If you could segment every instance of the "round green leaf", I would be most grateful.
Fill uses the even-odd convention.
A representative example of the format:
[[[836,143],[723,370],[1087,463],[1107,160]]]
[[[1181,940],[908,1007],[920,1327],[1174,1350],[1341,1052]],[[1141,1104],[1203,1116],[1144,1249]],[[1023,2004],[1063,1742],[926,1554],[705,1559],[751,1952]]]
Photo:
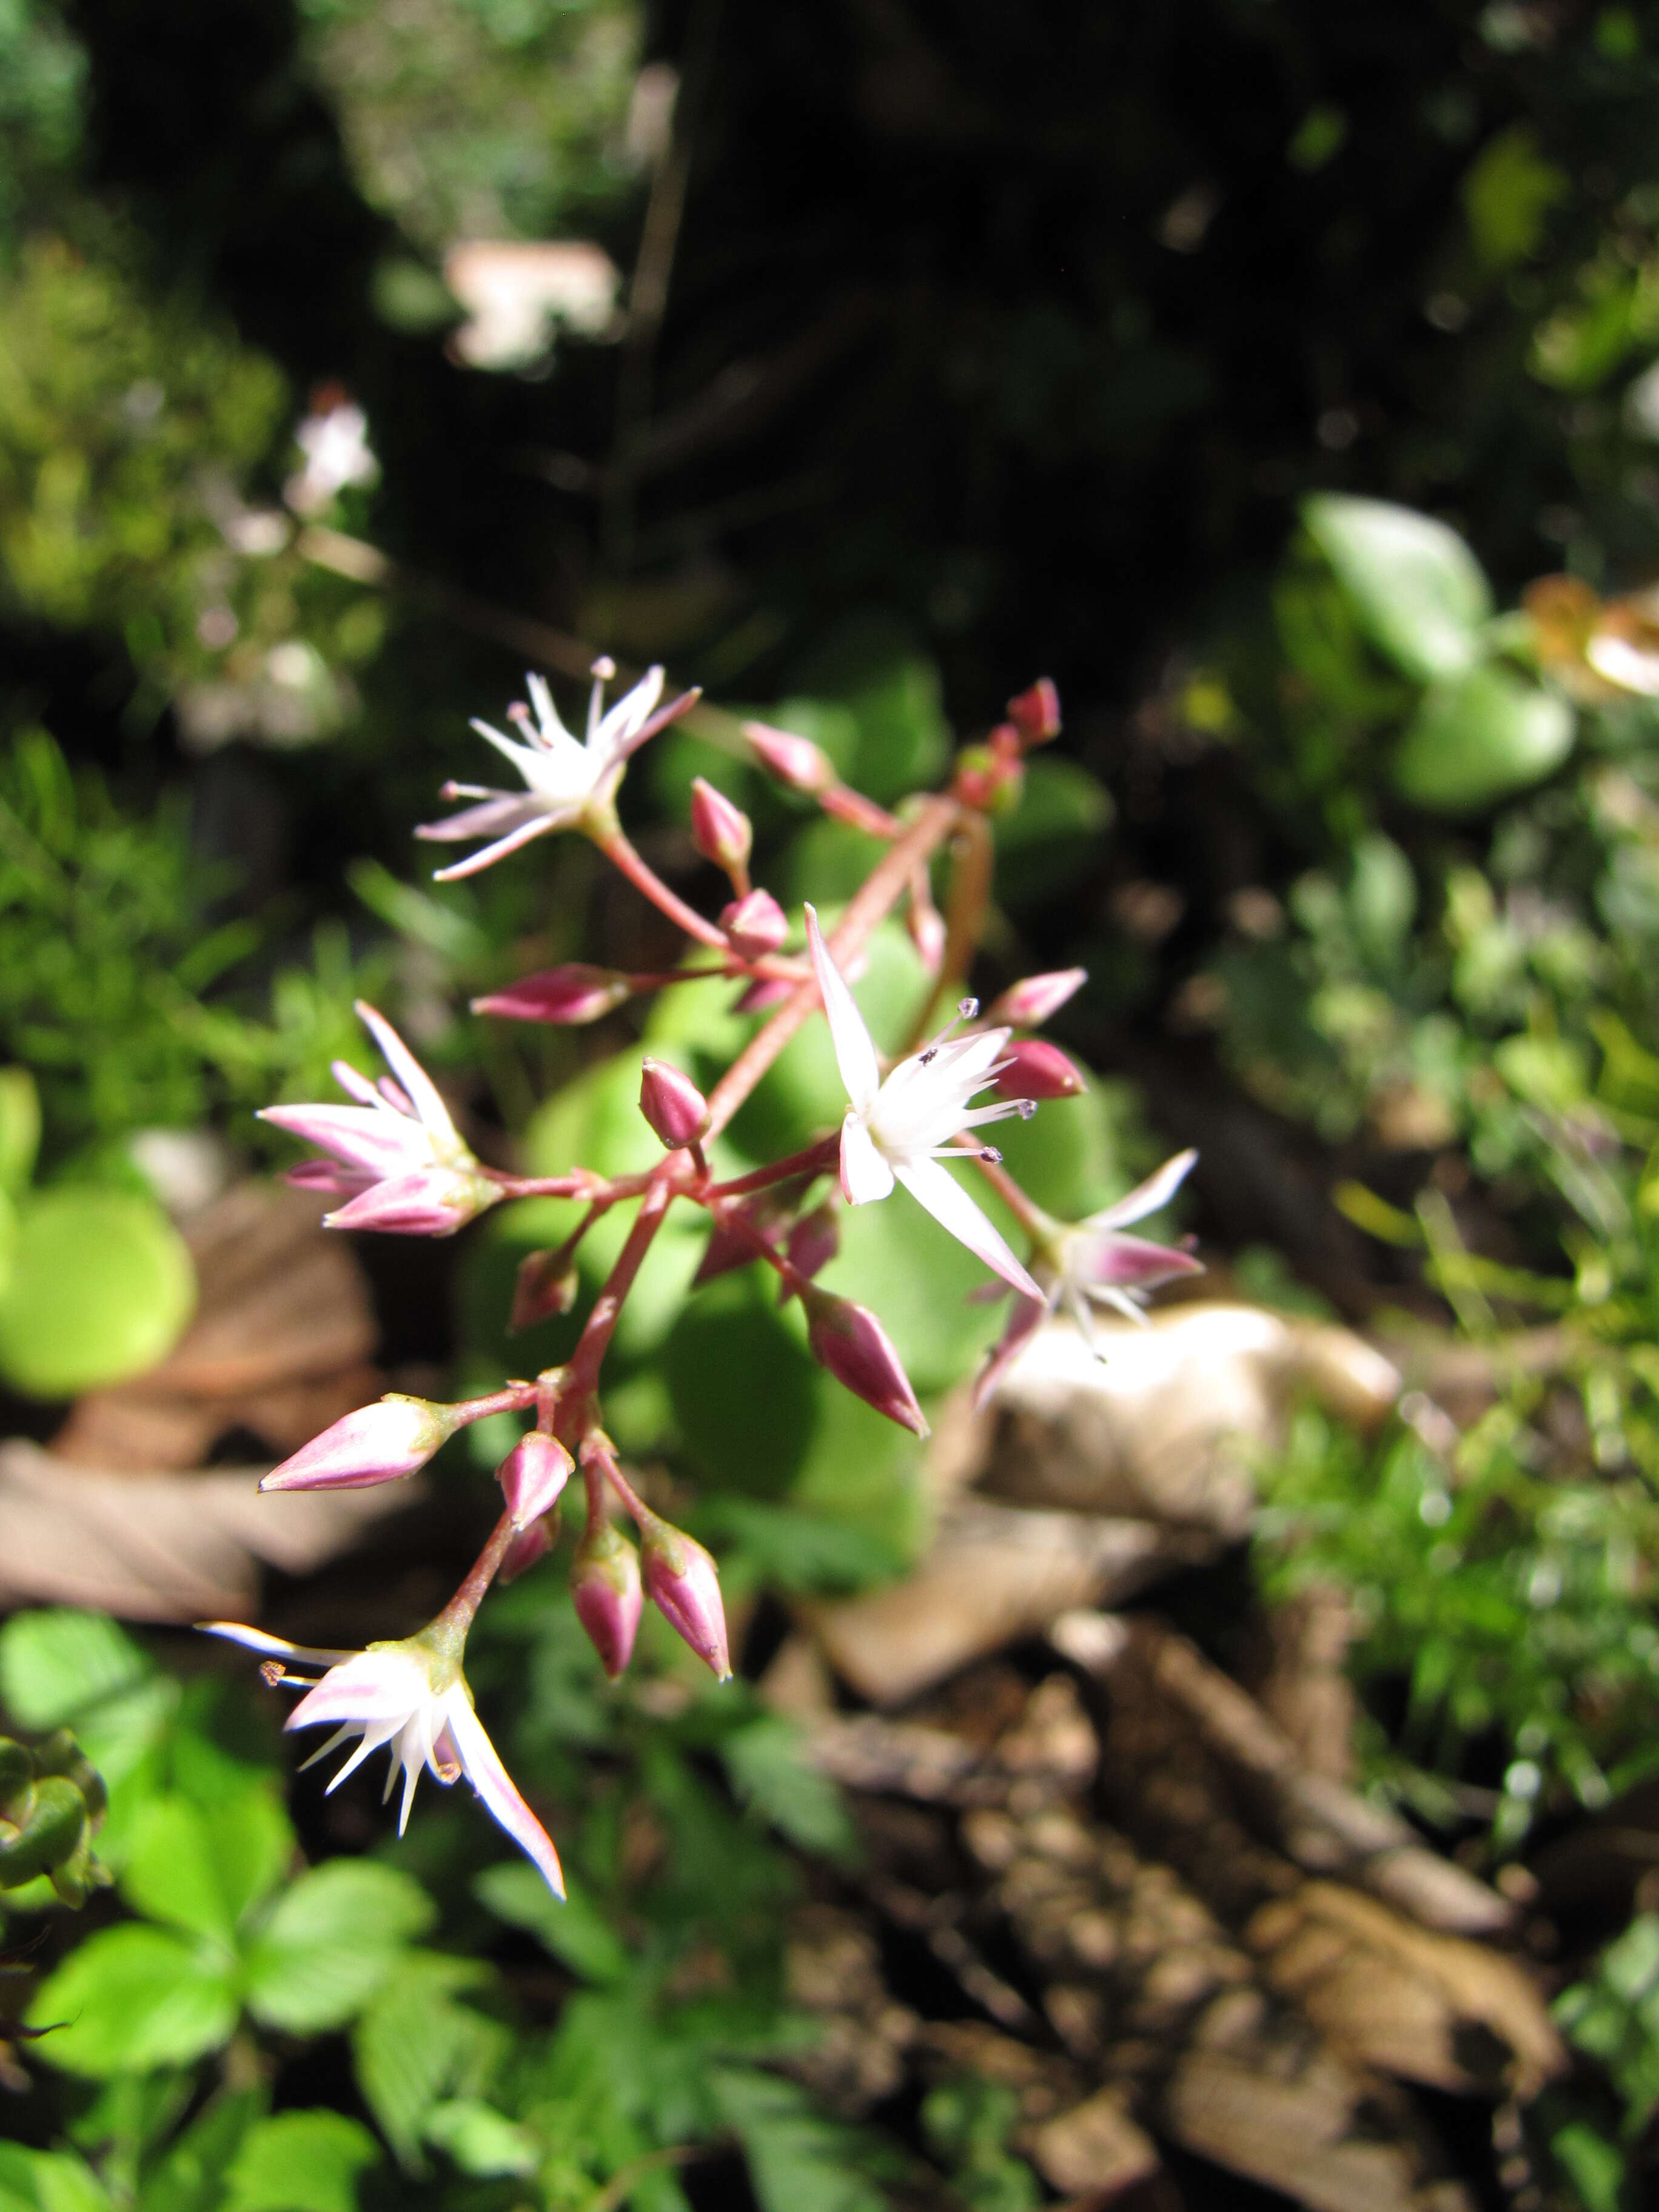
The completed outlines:
[[[165,1214],[150,1201],[125,1192],[71,1186],[36,1194],[21,1204],[10,1276],[0,1295],[0,1372],[13,1388],[32,1397],[65,1398],[142,1373],[159,1362],[176,1343],[194,1310],[195,1273],[187,1248]]]
[[[1470,549],[1455,532],[1432,518],[1385,501],[1325,493],[1307,499],[1301,510],[1304,525],[1331,566],[1362,624],[1372,639],[1403,672],[1424,682],[1457,674],[1471,666],[1479,649],[1477,633],[1492,612],[1487,579]]]
[[[1426,811],[1454,817],[1478,811],[1547,777],[1567,757],[1573,743],[1576,720],[1567,702],[1497,664],[1484,664],[1449,682],[1436,685],[1425,695],[1394,757],[1391,779],[1401,796]]]

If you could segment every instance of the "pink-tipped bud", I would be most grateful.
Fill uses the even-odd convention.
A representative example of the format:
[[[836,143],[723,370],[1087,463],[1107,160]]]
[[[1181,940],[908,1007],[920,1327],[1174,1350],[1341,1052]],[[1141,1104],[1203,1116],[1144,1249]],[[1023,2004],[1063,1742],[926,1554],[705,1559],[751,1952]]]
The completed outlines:
[[[1048,741],[1058,734],[1061,726],[1060,702],[1057,690],[1051,678],[1041,678],[1025,690],[1008,702],[1008,717],[1028,748]]]
[[[1050,1101],[1077,1096],[1085,1089],[1085,1079],[1078,1069],[1059,1048],[1046,1040],[1027,1037],[1009,1045],[1006,1063],[995,1078],[995,1092],[1000,1098],[1021,1101]]]
[[[941,970],[947,939],[947,929],[942,916],[931,902],[920,902],[913,897],[907,912],[907,932],[928,975],[936,978]]]
[[[519,1530],[511,1540],[497,1573],[497,1581],[504,1585],[514,1581],[550,1553],[558,1540],[561,1515],[556,1508],[549,1515]]]
[[[789,930],[786,916],[773,896],[763,889],[757,889],[727,905],[720,915],[720,924],[737,951],[750,957],[774,951],[783,944]]]
[[[266,1475],[258,1485],[262,1491],[318,1488],[335,1489],[364,1487],[410,1476],[423,1465],[471,1415],[470,1407],[442,1405],[401,1395],[388,1395],[373,1405],[344,1416]]]
[[[836,1256],[839,1245],[838,1227],[834,1207],[827,1203],[818,1206],[796,1223],[791,1230],[785,1249],[787,1260],[802,1275],[811,1279]]]
[[[529,1253],[520,1263],[515,1279],[514,1298],[508,1326],[515,1333],[530,1328],[550,1316],[568,1313],[574,1306],[579,1286],[579,1273],[574,1250],[569,1243],[558,1248]]]
[[[646,1590],[672,1628],[722,1681],[730,1678],[727,1633],[715,1562],[705,1548],[684,1533],[649,1511],[641,1522],[642,1563]]]
[[[797,986],[787,977],[762,976],[751,982],[736,1001],[732,1011],[740,1014],[756,1014],[769,1010],[788,997]]]
[[[784,1232],[784,1221],[793,1200],[775,1188],[751,1195],[716,1218],[691,1285],[694,1289],[759,1257],[754,1236],[745,1236],[725,1217],[735,1212],[774,1249]]]
[[[1080,967],[1058,971],[1050,971],[1021,979],[1000,995],[988,1010],[986,1019],[988,1025],[1027,1028],[1040,1026],[1072,998],[1087,978],[1087,970]]]
[[[699,776],[691,787],[691,826],[694,842],[701,854],[737,880],[744,877],[753,845],[752,826],[747,815],[727,797]]]
[[[997,746],[994,738],[985,744],[964,747],[957,756],[952,788],[956,797],[963,804],[990,815],[1000,817],[1013,811],[1023,792],[1024,769],[1016,752]]]
[[[752,720],[741,726],[761,764],[786,786],[811,796],[834,787],[838,780],[833,765],[820,748],[808,738]]]
[[[565,1447],[551,1436],[533,1429],[522,1436],[495,1471],[514,1528],[523,1530],[554,1506],[573,1469],[574,1461]]]
[[[814,1357],[845,1386],[881,1413],[922,1437],[931,1433],[893,1344],[874,1314],[850,1301],[813,1287],[803,1295],[808,1318],[809,1346]]]
[[[648,1058],[642,1063],[640,1110],[653,1132],[670,1151],[697,1142],[708,1125],[708,1109],[704,1097],[690,1079],[670,1063]]]
[[[579,962],[528,975],[502,991],[472,1000],[474,1012],[561,1025],[580,1025],[598,1020],[633,995],[634,983],[628,975]]]
[[[609,1677],[616,1680],[629,1665],[644,1603],[639,1557],[633,1545],[601,1515],[590,1515],[589,1526],[578,1545],[573,1560],[570,1587],[574,1607]]]

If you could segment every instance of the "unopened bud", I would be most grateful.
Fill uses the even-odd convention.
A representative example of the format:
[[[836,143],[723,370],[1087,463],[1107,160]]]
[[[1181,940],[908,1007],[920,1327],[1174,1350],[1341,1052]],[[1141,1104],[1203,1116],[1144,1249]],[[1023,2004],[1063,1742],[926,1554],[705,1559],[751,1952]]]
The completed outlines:
[[[776,951],[787,937],[788,925],[783,911],[769,891],[758,888],[727,905],[720,915],[720,925],[738,951],[751,957]]]
[[[642,1063],[640,1112],[668,1150],[676,1150],[699,1140],[708,1124],[708,1109],[704,1097],[690,1078],[669,1063],[648,1058]]]
[[[648,1511],[640,1522],[645,1589],[672,1628],[722,1681],[730,1678],[727,1634],[715,1562],[705,1548],[681,1530]]]
[[[515,1529],[524,1530],[553,1506],[574,1468],[572,1455],[553,1437],[536,1429],[523,1434],[495,1471]]]
[[[1056,687],[1051,679],[1042,677],[1024,691],[1008,701],[1007,713],[1010,720],[1028,748],[1048,741],[1058,734],[1061,726],[1060,702]]]
[[[1086,1087],[1082,1074],[1064,1054],[1047,1040],[1028,1037],[1012,1043],[1007,1048],[1006,1061],[994,1080],[997,1096],[1006,1100],[1047,1101],[1077,1096]]]
[[[514,1581],[550,1553],[558,1540],[561,1516],[557,1506],[551,1512],[518,1531],[512,1538],[497,1571],[497,1582],[503,1585]]]
[[[743,731],[762,765],[785,785],[807,794],[816,794],[830,787],[838,781],[833,765],[820,748],[808,738],[752,720],[742,724]]]
[[[744,876],[752,848],[752,826],[747,815],[729,799],[700,776],[691,786],[691,825],[694,842],[699,853],[738,881]]]
[[[626,974],[582,963],[573,963],[525,976],[502,991],[472,1000],[474,1012],[561,1025],[580,1025],[598,1020],[634,994],[633,980]]]
[[[799,1220],[791,1230],[785,1249],[787,1260],[799,1273],[811,1279],[836,1256],[839,1245],[838,1224],[833,1206],[825,1202]]]
[[[787,998],[797,986],[787,977],[761,976],[751,982],[736,1001],[733,1011],[740,1014],[756,1014],[769,1010]]]
[[[894,1346],[875,1315],[848,1299],[811,1287],[803,1295],[807,1314],[809,1346],[814,1357],[845,1386],[887,1418],[925,1437],[930,1431]]]
[[[324,1226],[332,1229],[376,1231],[380,1233],[449,1237],[502,1199],[501,1188],[486,1176],[466,1167],[434,1166],[378,1180],[324,1216]],[[329,1164],[307,1163],[304,1166],[323,1165],[326,1177]]]
[[[394,1394],[341,1419],[266,1475],[258,1485],[262,1491],[314,1488],[356,1488],[408,1477],[423,1465],[472,1413],[467,1404],[450,1406]]]
[[[528,1253],[520,1263],[515,1279],[514,1298],[508,1326],[515,1333],[532,1327],[551,1316],[568,1313],[574,1304],[580,1280],[574,1248],[568,1242],[561,1247]]]
[[[1023,1028],[1038,1027],[1068,1001],[1086,980],[1087,971],[1080,966],[1060,971],[1050,971],[1021,979],[1000,995],[989,1009],[986,1018],[989,1025]]]
[[[633,1545],[600,1513],[590,1512],[589,1524],[574,1554],[570,1588],[574,1609],[610,1679],[618,1678],[629,1664],[642,1611],[643,1598],[639,1557]]]
[[[955,794],[961,802],[992,816],[1005,816],[1018,805],[1023,789],[1023,770],[1018,759],[988,744],[965,746],[957,756],[953,786]]]

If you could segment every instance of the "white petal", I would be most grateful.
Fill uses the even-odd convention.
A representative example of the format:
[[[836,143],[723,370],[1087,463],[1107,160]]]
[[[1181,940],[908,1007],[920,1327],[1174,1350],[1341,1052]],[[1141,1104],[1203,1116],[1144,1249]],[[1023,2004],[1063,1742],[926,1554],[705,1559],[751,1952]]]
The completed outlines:
[[[665,672],[660,665],[652,665],[643,678],[604,714],[589,741],[588,750],[598,760],[611,761],[627,744],[652,714],[663,689]]]
[[[840,1073],[852,1105],[861,1114],[868,1112],[880,1087],[879,1066],[870,1034],[847,983],[824,942],[814,908],[809,903],[805,909],[811,955],[823,1003]]]
[[[1188,1149],[1171,1158],[1130,1194],[1089,1218],[1083,1225],[1096,1230],[1107,1230],[1131,1224],[1157,1212],[1167,1205],[1199,1158],[1196,1150]]]
[[[475,717],[471,724],[473,729],[494,745],[513,765],[527,785],[533,785],[546,754],[508,738]]]
[[[196,1623],[198,1631],[236,1642],[252,1650],[283,1658],[297,1658],[331,1666],[358,1656],[355,1651],[301,1646],[248,1626],[224,1622]]]
[[[885,1198],[894,1189],[894,1171],[876,1146],[866,1127],[855,1111],[849,1109],[842,1126],[840,1164],[841,1181],[844,1194],[850,1204],[860,1205]]]
[[[434,872],[434,880],[445,882],[459,880],[477,873],[540,836],[565,826],[574,816],[574,811],[568,808],[559,811],[539,806],[519,828],[462,860]]]
[[[453,1142],[457,1134],[445,1104],[429,1077],[388,1022],[364,1000],[356,1001],[355,1011],[370,1030],[387,1062],[410,1100],[422,1127]]]
[[[1042,1301],[1044,1294],[980,1207],[939,1161],[915,1160],[896,1169],[896,1177],[915,1199],[953,1236],[1026,1297]]]
[[[413,835],[424,842],[463,842],[476,838],[494,838],[509,832],[543,811],[542,803],[534,793],[489,793],[482,803],[469,806],[459,813],[432,823],[417,825]]]
[[[558,1856],[550,1839],[518,1791],[463,1692],[457,1688],[446,1700],[445,1717],[465,1773],[492,1815],[533,1862],[556,1895],[562,1899],[565,1892]]]

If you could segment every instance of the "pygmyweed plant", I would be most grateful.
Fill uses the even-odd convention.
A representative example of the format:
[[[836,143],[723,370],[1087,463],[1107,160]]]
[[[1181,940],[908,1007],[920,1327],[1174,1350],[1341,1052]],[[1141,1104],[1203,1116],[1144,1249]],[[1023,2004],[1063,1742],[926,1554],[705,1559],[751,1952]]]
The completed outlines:
[[[559,1492],[580,1469],[587,1509],[570,1577],[574,1607],[611,1676],[625,1669],[647,1597],[720,1680],[732,1673],[717,1570],[707,1550],[651,1510],[623,1469],[603,1425],[602,1367],[626,1299],[671,1206],[702,1208],[711,1234],[698,1280],[760,1259],[804,1306],[811,1354],[842,1384],[890,1419],[925,1437],[927,1420],[892,1343],[876,1315],[811,1279],[836,1250],[836,1205],[919,1204],[999,1278],[986,1291],[1016,1301],[987,1382],[1056,1303],[1083,1317],[1097,1297],[1138,1316],[1138,1292],[1196,1266],[1185,1254],[1118,1232],[1166,1200],[1192,1162],[1185,1154],[1120,1206],[1078,1225],[1058,1223],[1031,1202],[978,1132],[1080,1088],[1081,1078],[1054,1048],[1013,1033],[1043,1022],[1085,979],[1076,969],[1017,982],[984,1018],[964,987],[988,908],[994,820],[1018,798],[1025,754],[1059,732],[1059,700],[1046,679],[1010,702],[1006,722],[959,755],[949,785],[888,811],[842,783],[827,757],[807,739],[750,722],[744,731],[762,768],[884,848],[829,934],[805,908],[806,955],[787,951],[790,919],[750,875],[751,825],[734,804],[701,781],[693,792],[693,841],[730,881],[732,900],[710,921],[663,883],[621,830],[614,799],[631,753],[695,704],[695,691],[663,704],[660,668],[605,708],[606,660],[597,663],[585,740],[566,731],[543,678],[507,716],[517,736],[473,725],[520,772],[522,793],[447,785],[471,805],[417,835],[480,846],[440,877],[470,875],[560,830],[581,833],[706,957],[664,974],[629,974],[577,963],[532,975],[474,1005],[481,1014],[562,1024],[592,1022],[629,998],[698,975],[731,978],[740,1011],[768,1014],[707,1096],[666,1062],[645,1061],[639,1109],[665,1152],[647,1172],[607,1177],[577,1164],[562,1175],[526,1178],[476,1159],[428,1076],[381,1015],[359,1007],[391,1071],[375,1085],[340,1062],[335,1076],[352,1102],[269,1109],[266,1118],[319,1149],[289,1180],[342,1198],[328,1225],[447,1237],[488,1207],[533,1197],[573,1198],[586,1209],[565,1246],[531,1255],[520,1276],[514,1326],[569,1307],[581,1239],[615,1206],[636,1206],[631,1228],[567,1363],[458,1405],[391,1395],[335,1423],[264,1479],[263,1489],[359,1487],[410,1476],[461,1428],[503,1410],[534,1417],[499,1469],[505,1509],[482,1554],[443,1613],[418,1635],[358,1652],[302,1649],[228,1623],[212,1628],[264,1653],[268,1679],[307,1689],[288,1726],[337,1725],[325,1751],[354,1735],[362,1739],[330,1788],[383,1746],[403,1778],[403,1820],[423,1767],[445,1784],[463,1774],[557,1892],[558,1858],[477,1723],[462,1668],[466,1633],[492,1580],[517,1573],[557,1542]],[[749,1173],[719,1180],[707,1152],[796,1032],[822,1010],[849,1103],[840,1129]],[[931,979],[908,1049],[884,1067],[848,984],[877,927],[900,906]],[[958,1164],[988,1180],[1031,1243],[1028,1266],[951,1170]],[[930,863],[948,854],[951,884],[943,915],[932,902]],[[955,1000],[955,1018],[927,1042],[933,1006]]]

